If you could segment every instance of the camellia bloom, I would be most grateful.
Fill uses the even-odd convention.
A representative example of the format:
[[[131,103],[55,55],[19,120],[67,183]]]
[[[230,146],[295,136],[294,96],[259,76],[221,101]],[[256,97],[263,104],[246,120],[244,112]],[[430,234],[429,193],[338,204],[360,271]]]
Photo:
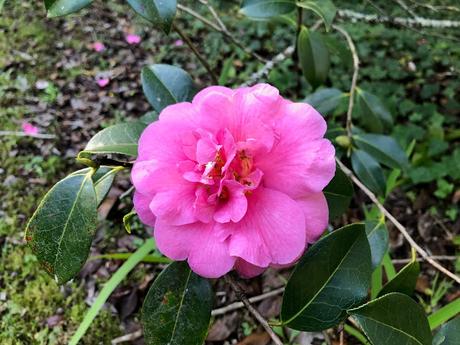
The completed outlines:
[[[98,41],[93,43],[92,44],[91,46],[94,51],[98,52],[102,52],[106,49],[105,45],[101,42]]]
[[[127,43],[132,45],[139,44],[141,41],[141,37],[139,35],[133,34],[128,34],[124,36]]]
[[[99,86],[99,87],[103,88],[109,84],[110,80],[109,78],[98,78],[97,81],[96,81]]]
[[[28,122],[24,121],[21,126],[24,133],[28,135],[33,135],[31,136],[38,134],[39,130],[38,127],[35,126]]]
[[[245,278],[260,274],[269,266],[284,266],[292,264],[301,256],[308,244],[316,241],[328,225],[328,207],[322,191],[335,174],[335,151],[329,140],[323,138],[327,125],[320,114],[307,103],[294,103],[281,97],[277,89],[266,83],[234,90],[216,86],[206,88],[197,94],[191,103],[185,102],[169,106],[162,111],[158,120],[147,127],[139,140],[138,158],[134,165],[131,177],[135,187],[134,206],[141,220],[154,228],[154,235],[159,250],[172,260],[187,260],[192,270],[201,276],[213,278],[222,276],[234,268]]]

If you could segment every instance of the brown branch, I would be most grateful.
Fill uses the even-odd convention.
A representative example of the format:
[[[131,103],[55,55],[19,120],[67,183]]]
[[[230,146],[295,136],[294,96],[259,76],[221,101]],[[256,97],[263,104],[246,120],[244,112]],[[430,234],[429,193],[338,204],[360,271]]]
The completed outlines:
[[[346,30],[336,25],[332,25],[333,28],[343,35],[346,39],[348,45],[352,54],[353,60],[353,72],[351,84],[349,94],[349,101],[346,118],[346,126],[347,136],[351,139],[352,133],[352,115],[354,103],[354,96],[357,85],[357,82],[359,70],[359,59],[356,48],[351,37]]]
[[[173,23],[173,27],[174,29],[182,39],[189,47],[195,55],[211,76],[213,83],[217,85],[218,83],[218,78],[206,60],[200,53],[195,46],[191,40],[177,25]]]
[[[216,31],[220,33],[232,43],[241,49],[247,54],[253,57],[264,64],[268,61],[262,57],[258,54],[252,51],[246,47],[233,36],[227,29],[220,26],[214,23],[201,15],[192,9],[188,7],[178,4],[177,7],[180,10],[194,17],[202,22]],[[220,19],[219,17],[219,21],[222,22]],[[217,17],[217,12],[216,15]]]
[[[274,332],[265,319],[251,304],[245,294],[243,290],[239,285],[230,275],[226,275],[225,278],[235,292],[237,296],[242,302],[248,310],[259,322],[271,338],[276,345],[284,345],[279,338]]]
[[[222,315],[227,313],[241,308],[245,306],[243,302],[236,302],[217,309],[212,310],[212,314],[213,316]],[[258,302],[277,295],[281,294],[285,290],[285,286],[280,288],[276,289],[257,296],[252,297],[247,300],[251,303],[253,303]]]
[[[458,257],[456,256],[430,256],[431,259],[441,261],[454,261],[458,259]],[[408,258],[404,259],[392,259],[392,263],[397,264],[405,264],[411,262],[412,260],[411,258]],[[425,258],[416,258],[416,261],[421,262],[421,261],[425,261]]]
[[[352,171],[345,166],[337,157],[336,160],[337,163],[341,169],[369,198],[379,209],[395,226],[401,233],[409,243],[420,255],[423,259],[429,263],[438,270],[458,283],[460,283],[460,277],[445,268],[429,255],[423,248],[419,246],[416,242],[410,235],[406,229],[380,202],[373,192],[372,192],[354,175]]]

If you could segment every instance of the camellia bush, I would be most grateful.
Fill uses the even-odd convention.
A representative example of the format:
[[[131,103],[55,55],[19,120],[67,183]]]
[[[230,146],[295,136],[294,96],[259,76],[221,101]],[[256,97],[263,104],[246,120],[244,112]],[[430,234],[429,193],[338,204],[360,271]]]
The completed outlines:
[[[118,172],[130,170],[134,210],[123,218],[128,232],[133,217],[138,217],[152,236],[129,257],[105,285],[70,342],[77,344],[113,290],[136,265],[146,259],[169,264],[154,281],[143,303],[142,318],[145,343],[157,345],[199,345],[205,341],[211,317],[214,295],[210,279],[224,279],[265,329],[275,344],[283,344],[271,327],[285,326],[298,331],[320,331],[339,326],[365,344],[384,345],[439,345],[460,344],[460,318],[451,320],[460,310],[460,300],[454,301],[429,316],[412,296],[420,270],[417,255],[459,284],[460,279],[431,258],[410,236],[402,224],[384,208],[383,203],[409,165],[408,155],[388,133],[393,124],[392,116],[378,97],[359,87],[359,57],[350,35],[334,22],[336,8],[331,0],[296,1],[292,0],[242,0],[240,13],[255,20],[270,20],[277,25],[291,25],[296,33],[295,44],[269,61],[245,47],[230,33],[208,1],[201,1],[212,13],[214,22],[173,0],[127,0],[127,5],[166,34],[176,31],[207,70],[214,85],[196,86],[191,74],[177,66],[158,64],[143,67],[141,77],[143,91],[153,110],[137,121],[115,124],[97,133],[75,159],[86,167],[72,173],[54,185],[44,197],[27,225],[26,240],[43,267],[61,285],[76,277],[87,259],[97,225],[97,209],[109,191]],[[174,20],[179,9],[212,27],[233,45],[261,63],[261,69],[241,86],[229,88],[218,84],[219,79],[192,41]],[[269,267],[279,268],[295,266],[285,286],[279,320],[269,323],[250,305],[240,281],[260,275]],[[291,58],[314,91],[304,100],[288,100],[274,87],[261,81],[282,60]],[[387,221],[393,223],[413,248],[412,260],[397,273],[388,254]],[[347,210],[354,193],[353,185],[370,198],[374,206],[366,210],[366,220],[336,229],[329,225]],[[353,66],[350,87],[347,91],[323,86],[328,78],[331,54]],[[44,0],[49,17],[65,16],[91,4],[92,0]],[[324,119],[345,101],[344,119],[328,124]],[[313,15],[317,21],[309,27],[305,26],[304,14]],[[164,256],[151,254],[156,247]],[[334,39],[332,32],[338,33],[343,40]],[[300,77],[292,71],[293,80]]]

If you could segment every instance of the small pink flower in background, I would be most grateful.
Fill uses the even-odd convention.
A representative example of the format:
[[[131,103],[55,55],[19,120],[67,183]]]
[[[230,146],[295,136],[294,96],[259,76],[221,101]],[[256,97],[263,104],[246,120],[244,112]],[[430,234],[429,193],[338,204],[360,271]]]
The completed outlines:
[[[35,126],[28,122],[24,121],[21,126],[24,133],[28,135],[34,135],[38,134],[39,130],[38,127]]]
[[[125,38],[126,42],[132,45],[139,44],[141,41],[141,37],[139,35],[133,34],[128,34],[124,36],[126,37]]]
[[[97,83],[99,86],[99,87],[103,88],[109,84],[110,80],[109,78],[99,78],[98,80],[97,78]]]
[[[101,42],[93,42],[91,46],[93,50],[97,52],[101,52],[105,50],[106,49],[105,45]]]
[[[179,39],[175,41],[174,44],[175,46],[180,47],[178,46],[183,46],[184,42],[180,39]]]
[[[157,246],[162,253],[173,260],[187,260],[192,270],[202,276],[212,278],[219,277],[234,269],[244,277],[252,277],[262,273],[267,267],[292,265],[302,255],[308,244],[316,241],[328,225],[328,207],[322,191],[335,174],[335,148],[324,136],[327,127],[323,117],[307,103],[294,103],[281,97],[277,89],[266,83],[234,90],[218,86],[208,87],[197,94],[191,103],[185,102],[172,105],[162,111],[158,121],[149,125],[142,134],[139,142],[138,157],[134,165],[131,176],[135,189],[134,206],[142,222],[153,227]]]

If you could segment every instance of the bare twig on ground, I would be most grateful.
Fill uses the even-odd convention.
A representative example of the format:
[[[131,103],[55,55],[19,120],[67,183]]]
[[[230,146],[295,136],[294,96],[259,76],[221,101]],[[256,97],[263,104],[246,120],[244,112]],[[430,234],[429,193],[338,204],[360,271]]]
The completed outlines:
[[[214,84],[218,85],[218,78],[206,60],[197,49],[191,40],[177,25],[173,23],[173,28],[178,34],[182,39],[189,47],[198,59],[208,72],[210,75]]]
[[[40,139],[55,139],[56,137],[55,135],[51,134],[39,134],[41,133],[33,134],[28,134],[24,132],[18,131],[0,131],[0,136],[11,136],[30,137]]]
[[[212,315],[214,316],[221,315],[241,308],[245,306],[243,302],[235,302],[224,307],[212,310]],[[285,290],[285,286],[280,288],[276,289],[257,296],[252,297],[247,300],[251,303],[253,303],[258,302],[277,295],[281,294]]]
[[[401,0],[394,0],[395,2],[399,4],[399,6],[403,8],[407,13],[415,19],[418,19],[418,17],[416,13],[410,8]]]
[[[142,330],[143,329],[138,330],[138,331],[121,336],[114,339],[111,342],[112,345],[116,345],[122,343],[135,340],[141,337],[143,333]]]
[[[429,263],[438,270],[455,281],[455,282],[460,283],[460,277],[445,268],[429,255],[410,235],[406,229],[380,202],[374,193],[369,190],[353,173],[353,172],[344,165],[340,160],[336,158],[337,163],[341,169],[369,198],[379,209],[387,218],[391,222],[395,225],[395,226],[401,233],[409,243],[419,254],[423,259]]]
[[[360,13],[352,10],[345,9],[341,9],[337,12],[339,17],[349,19],[356,21],[376,22],[385,23],[391,23],[397,25],[416,27],[448,28],[455,28],[460,27],[460,21],[444,20],[433,19],[420,17],[414,18],[393,17],[380,15]]]
[[[273,341],[276,345],[284,345],[279,338],[274,332],[265,319],[251,304],[248,299],[245,295],[244,291],[234,279],[229,275],[225,276],[227,282],[231,285],[232,288],[235,292],[237,296],[242,302],[248,310],[259,322],[265,330],[270,336]]]
[[[430,256],[431,259],[441,261],[453,261],[457,260],[458,257],[456,256]],[[413,260],[411,258],[408,258],[404,259],[392,259],[392,262],[395,264],[404,264],[408,263]],[[419,262],[427,260],[424,258],[416,258],[416,262],[417,260]]]
[[[349,94],[349,101],[347,113],[346,118],[346,124],[347,136],[351,138],[352,134],[352,114],[354,103],[354,96],[357,85],[357,82],[359,70],[359,59],[356,48],[351,37],[346,30],[336,25],[331,26],[344,36],[350,49],[353,59],[353,72],[351,84]]]

